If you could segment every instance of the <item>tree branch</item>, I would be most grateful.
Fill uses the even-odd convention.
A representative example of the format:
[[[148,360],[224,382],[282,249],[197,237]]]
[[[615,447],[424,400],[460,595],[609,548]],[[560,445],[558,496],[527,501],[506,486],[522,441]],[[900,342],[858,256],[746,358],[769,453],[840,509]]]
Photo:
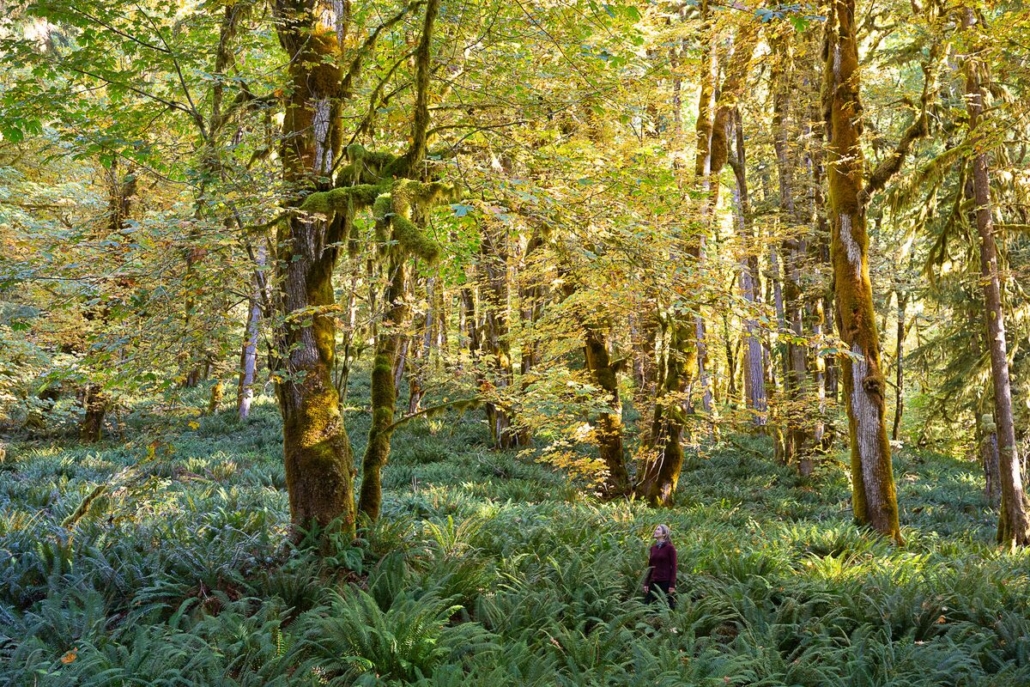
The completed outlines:
[[[895,150],[879,164],[870,176],[861,194],[862,203],[868,202],[872,195],[885,187],[887,183],[900,169],[914,142],[928,135],[929,131],[927,111],[932,97],[932,90],[936,83],[937,66],[940,50],[940,43],[935,41],[931,48],[929,58],[923,66],[924,80],[920,111],[913,122],[905,131]]]

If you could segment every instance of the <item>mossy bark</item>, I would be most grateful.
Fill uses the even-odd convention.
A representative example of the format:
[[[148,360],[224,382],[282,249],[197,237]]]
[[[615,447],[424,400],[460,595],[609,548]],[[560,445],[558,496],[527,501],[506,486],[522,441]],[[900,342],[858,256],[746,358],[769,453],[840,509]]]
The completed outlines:
[[[607,471],[603,492],[610,497],[622,496],[628,493],[629,479],[625,461],[623,437],[622,406],[618,385],[618,375],[608,350],[607,338],[600,332],[592,328],[587,328],[585,334],[585,362],[593,380],[603,391],[608,410],[600,414],[595,431],[600,455],[606,467]]]
[[[686,416],[683,406],[684,397],[697,372],[696,338],[694,329],[670,313],[663,313],[660,318],[659,342],[656,347],[660,349],[658,391],[649,441],[648,457],[643,468],[642,477],[635,490],[636,496],[645,500],[652,506],[672,506],[684,458],[682,445]]]
[[[210,415],[217,413],[224,398],[225,387],[223,382],[218,380],[211,388],[207,413]]]
[[[836,317],[839,334],[850,353],[842,359],[842,373],[851,440],[852,504],[856,521],[870,526],[900,543],[901,539],[895,485],[886,423],[885,388],[868,265],[868,238],[866,224],[866,190],[863,186],[864,161],[860,143],[861,129],[860,78],[855,19],[855,0],[832,0],[829,6],[824,45],[823,113],[827,129],[828,213],[832,231],[831,249],[835,282]]]
[[[386,321],[381,324],[375,338],[375,353],[371,375],[371,406],[372,418],[366,447],[362,462],[362,480],[358,510],[375,521],[380,515],[382,494],[381,473],[388,460],[391,447],[392,426],[396,412],[397,390],[394,370],[398,357],[401,336],[396,330],[405,324],[409,311],[404,296],[407,287],[406,260],[393,249],[387,264],[390,280],[385,299],[388,309]]]
[[[280,225],[277,238],[277,299],[284,323],[276,333],[278,351],[277,394],[283,419],[284,456],[292,524],[301,529],[334,524],[346,535],[354,534],[353,457],[332,375],[335,352],[335,323],[328,314],[334,305],[333,274],[343,221],[296,214]],[[343,80],[341,53],[346,37],[347,18],[337,4],[320,0],[285,0],[274,5],[278,37],[289,59],[289,86],[283,128],[282,160],[286,185],[311,191],[326,190],[331,184],[331,173],[341,154],[340,98]]]
[[[1023,486],[1016,446],[1004,313],[990,194],[990,177],[987,152],[978,146],[972,160],[972,180],[976,225],[980,241],[981,285],[983,289],[994,398],[994,421],[996,425],[1000,473],[1001,505],[997,534],[998,542],[1007,548],[1027,546],[1030,542],[1030,507]],[[979,60],[969,56],[964,66],[966,75],[966,101],[972,137],[977,140],[984,136],[978,130],[983,123],[985,68]],[[966,8],[962,23],[967,30],[976,24],[974,10]]]
[[[110,403],[110,398],[103,390],[99,384],[88,384],[81,390],[81,404],[85,413],[80,426],[80,440],[85,443],[94,443],[101,441],[104,419]]]

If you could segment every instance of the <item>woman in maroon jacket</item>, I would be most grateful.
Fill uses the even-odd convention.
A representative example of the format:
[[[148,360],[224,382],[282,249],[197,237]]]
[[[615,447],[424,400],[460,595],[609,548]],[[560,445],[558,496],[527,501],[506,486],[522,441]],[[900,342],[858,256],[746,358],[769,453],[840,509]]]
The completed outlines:
[[[655,587],[663,591],[671,608],[675,607],[674,599],[677,568],[677,552],[670,539],[670,531],[667,525],[662,524],[657,526],[653,535],[656,543],[650,548],[649,569],[644,581],[644,590],[647,602],[652,604],[657,598]]]

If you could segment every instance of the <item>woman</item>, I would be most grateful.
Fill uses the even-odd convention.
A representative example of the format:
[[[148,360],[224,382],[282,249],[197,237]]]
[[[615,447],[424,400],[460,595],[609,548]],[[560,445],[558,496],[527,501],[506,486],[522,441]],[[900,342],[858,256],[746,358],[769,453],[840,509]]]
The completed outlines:
[[[663,591],[671,608],[675,607],[674,599],[677,567],[677,552],[670,539],[670,531],[667,525],[661,524],[655,528],[654,533],[655,544],[650,548],[649,569],[644,582],[644,590],[647,602],[652,604],[657,598],[655,587]]]

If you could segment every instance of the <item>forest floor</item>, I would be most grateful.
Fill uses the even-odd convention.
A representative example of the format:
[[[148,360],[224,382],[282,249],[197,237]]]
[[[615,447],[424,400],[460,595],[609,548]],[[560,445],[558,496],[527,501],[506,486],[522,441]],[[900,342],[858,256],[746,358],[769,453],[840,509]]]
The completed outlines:
[[[681,478],[676,508],[656,511],[637,503],[599,503],[553,470],[514,453],[490,451],[480,412],[412,422],[398,431],[384,478],[384,515],[358,542],[335,541],[325,557],[284,544],[288,518],[278,413],[267,398],[244,423],[230,410],[211,416],[144,403],[126,416],[124,438],[89,447],[58,439],[12,442],[0,467],[0,683],[14,685],[315,685],[319,684],[528,685],[1030,685],[1030,556],[1001,554],[992,542],[997,513],[985,502],[978,465],[904,447],[895,461],[905,545],[900,549],[852,524],[843,458],[828,459],[807,482],[772,461],[763,442],[737,437],[691,458]],[[670,525],[681,563],[677,606],[645,606],[640,592],[650,534],[660,521]],[[358,457],[368,425],[367,411],[347,415]]]

